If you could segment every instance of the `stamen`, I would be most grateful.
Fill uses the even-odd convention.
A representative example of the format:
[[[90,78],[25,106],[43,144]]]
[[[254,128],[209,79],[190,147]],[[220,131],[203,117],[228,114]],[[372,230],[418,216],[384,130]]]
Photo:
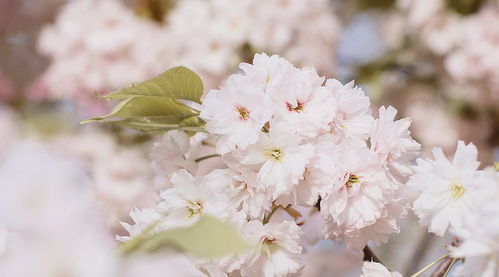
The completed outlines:
[[[249,119],[249,115],[250,113],[246,108],[241,106],[237,106],[236,109],[239,114],[241,120],[247,120]]]
[[[188,204],[187,208],[189,211],[188,219],[189,218],[193,217],[192,216],[200,214],[203,210],[204,206],[204,203],[200,201],[194,201],[188,200],[187,203]]]
[[[297,100],[297,104],[295,108],[291,103],[287,102],[286,103],[286,104],[288,111],[301,112],[303,111],[303,103],[302,103],[298,101]]]
[[[453,199],[456,200],[460,198],[461,198],[465,191],[465,189],[458,181],[454,181],[451,188],[452,196]]]
[[[271,149],[265,152],[264,151],[264,155],[273,159],[277,161],[281,161],[283,153],[282,153],[280,149]]]
[[[359,176],[354,174],[350,174],[348,180],[345,185],[347,188],[351,188],[353,185],[354,184],[360,182],[360,178]]]

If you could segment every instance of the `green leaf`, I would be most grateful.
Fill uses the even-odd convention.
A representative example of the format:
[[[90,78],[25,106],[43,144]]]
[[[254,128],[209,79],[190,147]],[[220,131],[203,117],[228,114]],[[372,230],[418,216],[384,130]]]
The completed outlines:
[[[179,66],[171,69],[153,78],[120,90],[105,96],[100,96],[103,98],[112,100],[121,99],[138,96],[162,97],[166,98],[189,100],[197,103],[201,103],[201,98],[204,89],[202,81],[198,75],[186,67]]]
[[[182,130],[187,132],[191,131],[196,132],[204,132],[204,129],[201,127],[204,123],[197,116],[193,116],[178,120],[176,117],[168,117],[152,119],[146,118],[131,118],[118,121],[112,121],[113,123],[138,130],[152,135],[160,135],[166,131],[175,129]]]
[[[188,117],[196,115],[198,114],[188,107],[172,99],[164,98],[136,97],[133,97],[123,101],[114,108],[110,114],[89,119],[83,122],[84,123],[103,120],[110,117],[135,118],[171,118],[174,122],[178,122]]]
[[[153,252],[168,247],[172,247],[178,249],[179,251],[203,258],[213,258],[240,253],[251,248],[251,245],[240,236],[237,230],[233,225],[209,216],[202,216],[198,222],[191,226],[186,228],[180,228],[163,231],[147,236],[139,241],[133,241],[133,245],[123,245],[122,248],[125,252],[144,251]]]
[[[204,131],[202,127],[205,122],[199,118],[199,112],[188,106],[185,101],[201,103],[201,97],[203,93],[203,85],[201,79],[192,71],[184,67],[180,66],[171,69],[160,75],[154,78],[110,94],[100,98],[114,100],[123,99],[108,115],[91,118],[80,123],[83,124],[98,121],[105,121],[136,129],[154,135],[163,133],[168,130],[179,129],[193,132]],[[118,119],[113,121],[107,121],[110,117]]]
[[[103,116],[92,118],[82,122],[82,124],[92,122],[105,120],[110,117],[117,117],[123,119],[109,122],[128,127],[154,135],[163,133],[168,130],[181,129],[188,131],[202,131],[201,126],[205,123],[198,117],[198,113],[174,99],[162,98],[140,97],[133,97],[123,101],[115,107],[110,114]]]

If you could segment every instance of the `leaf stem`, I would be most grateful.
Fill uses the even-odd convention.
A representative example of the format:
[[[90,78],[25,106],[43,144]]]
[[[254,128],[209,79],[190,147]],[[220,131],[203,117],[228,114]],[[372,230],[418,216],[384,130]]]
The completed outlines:
[[[220,157],[220,155],[218,154],[212,154],[210,155],[205,156],[195,159],[196,164],[197,163],[200,162],[204,160],[216,157]]]
[[[446,253],[446,254],[442,256],[437,259],[420,270],[414,274],[409,277],[416,277],[418,276],[427,270],[440,261],[444,259],[449,256],[449,253]]]

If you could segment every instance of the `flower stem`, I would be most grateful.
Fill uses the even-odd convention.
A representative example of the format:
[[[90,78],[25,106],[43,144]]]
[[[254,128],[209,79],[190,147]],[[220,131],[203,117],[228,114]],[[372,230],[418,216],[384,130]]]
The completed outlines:
[[[447,277],[455,263],[458,261],[456,260],[458,259],[454,258],[448,267],[443,276],[443,277]]]
[[[280,205],[276,206],[273,206],[270,212],[266,215],[265,216],[263,220],[263,224],[267,224],[272,216],[274,214],[277,209],[281,207]]]
[[[221,155],[217,154],[212,154],[210,155],[205,156],[195,159],[196,164],[197,163],[200,162],[204,160],[216,157],[218,157]]]
[[[420,270],[414,274],[409,277],[416,277],[418,276],[427,270],[440,261],[444,259],[448,256],[449,256],[449,253],[446,254],[442,256],[437,259]]]

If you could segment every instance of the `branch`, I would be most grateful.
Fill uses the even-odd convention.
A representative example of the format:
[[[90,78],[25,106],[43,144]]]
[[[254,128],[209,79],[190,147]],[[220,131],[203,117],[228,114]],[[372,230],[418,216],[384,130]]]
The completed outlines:
[[[379,263],[383,264],[382,263],[379,259],[370,248],[367,244],[363,250],[364,256],[363,261],[374,262]]]

